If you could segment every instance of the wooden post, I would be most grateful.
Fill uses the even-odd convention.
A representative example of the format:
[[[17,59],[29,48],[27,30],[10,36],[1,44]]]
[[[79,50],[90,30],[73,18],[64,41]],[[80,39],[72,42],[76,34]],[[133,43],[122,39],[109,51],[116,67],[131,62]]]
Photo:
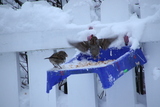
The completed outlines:
[[[50,61],[43,58],[48,57],[52,55],[53,53],[53,51],[51,50],[46,50],[44,51],[34,51],[28,52],[28,57],[29,73],[29,79],[30,85],[29,83],[30,101],[30,107],[58,107],[56,106],[57,98],[57,88],[55,87],[51,90],[49,94],[46,93],[46,89],[47,77],[47,70],[49,70],[49,68],[53,68],[53,65],[49,62]]]
[[[1,98],[0,102],[0,106],[3,107],[19,107],[19,99],[20,83],[20,73],[18,69],[18,61],[17,54],[15,53],[0,53],[0,100]]]
[[[160,44],[160,42],[150,42],[143,44],[144,50],[144,54],[145,54],[147,58],[147,62],[144,66],[145,80],[146,89],[146,93],[147,107],[159,107],[160,103],[159,98],[160,100],[160,92],[159,94],[160,86],[160,78],[159,78],[156,80],[154,80],[153,73],[154,68],[156,67],[160,67],[160,56],[159,58],[160,52],[160,48],[158,47]]]
[[[107,89],[106,90],[106,103],[107,107],[135,107],[136,100],[135,95],[136,97],[135,79],[134,72],[135,71],[131,70],[129,71],[117,80],[113,86],[111,88]]]
[[[157,22],[153,22],[156,20],[154,19],[152,23],[149,23],[145,24],[145,28],[143,34],[142,41],[147,43],[145,43],[143,44],[144,52],[146,56],[148,61],[147,62],[144,66],[145,80],[146,89],[146,93],[147,107],[159,107],[160,103],[158,99],[160,99],[160,93],[158,91],[160,90],[160,86],[159,82],[160,78],[158,80],[154,80],[153,77],[153,73],[154,67],[160,67],[160,60],[159,53],[160,55],[160,50],[158,46],[160,45],[160,40],[159,38],[160,32],[159,30],[160,24],[157,20]],[[141,18],[146,18],[146,17],[154,15],[157,11],[157,8],[156,10],[155,6],[160,4],[160,1],[158,0],[140,0],[140,6]],[[154,42],[150,42],[150,41],[154,41]],[[156,40],[158,42],[155,42]]]
[[[106,102],[104,102],[107,107],[135,107],[136,100],[135,96],[136,92],[135,89],[135,79],[133,70],[131,70],[126,73],[126,74],[119,78],[111,88],[107,89],[106,90]],[[101,21],[104,23],[111,23],[122,22],[128,20],[131,13],[130,12],[128,5],[129,5],[127,1],[125,0],[106,0],[102,2],[101,9]]]
[[[68,107],[97,107],[96,96],[95,83],[94,74],[84,74],[80,75],[71,75],[71,76],[67,78],[68,88]],[[74,19],[73,18],[73,23],[80,25],[85,24],[89,24],[91,22],[90,9],[90,5],[83,1],[79,0],[71,0],[70,2],[65,5],[63,9],[66,10],[71,10],[71,13]],[[83,20],[79,20],[81,19],[82,16],[83,18]]]
[[[68,83],[68,107],[97,107],[97,97],[95,85],[95,78],[94,74],[83,74],[79,75],[72,75],[67,79]]]

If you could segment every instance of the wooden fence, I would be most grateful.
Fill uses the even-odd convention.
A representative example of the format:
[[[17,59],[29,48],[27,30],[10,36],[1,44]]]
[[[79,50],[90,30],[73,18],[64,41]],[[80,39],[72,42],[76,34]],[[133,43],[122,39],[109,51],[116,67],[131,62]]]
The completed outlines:
[[[80,31],[85,30],[81,28],[76,30],[69,29],[65,29],[62,31],[36,32],[19,33],[11,34],[0,35],[2,39],[0,41],[0,86],[1,84],[0,93],[0,107],[19,107],[20,79],[18,52],[26,51],[28,56],[29,78],[30,107],[58,107],[57,103],[60,93],[55,85],[49,94],[46,93],[46,71],[52,67],[48,60],[44,60],[45,57],[51,55],[55,49],[62,48],[70,53],[71,57],[75,51],[72,49],[67,49],[71,47],[68,45],[63,46],[62,42],[67,42],[65,38],[69,35],[76,35]],[[98,107],[98,103],[97,90],[95,87],[97,87],[97,83],[95,81],[95,74],[83,74],[81,75],[74,75],[70,76],[67,80],[68,86],[68,107],[86,107]],[[102,102],[108,107],[134,107],[137,103],[135,79],[135,75],[134,72],[129,72],[121,78],[117,81],[116,81],[114,86],[106,90],[106,100]],[[128,4],[127,0],[104,0],[101,5],[101,22],[106,24],[108,23],[127,21],[134,10],[134,8],[132,8],[137,6],[137,2],[134,2],[134,0],[131,0],[132,5]],[[157,80],[156,82],[151,79],[151,72],[152,68],[149,63],[157,64],[159,61],[155,62],[149,62],[146,66],[145,72],[146,82],[146,89],[147,107],[159,107],[160,103],[158,99],[160,99],[160,94],[155,90],[160,90],[160,85]],[[68,3],[65,7],[66,10],[72,8],[73,15],[75,15],[73,23],[83,25],[91,23],[90,13],[90,9],[89,5],[73,7],[73,3]],[[147,8],[143,5],[148,4],[150,6],[154,4],[160,4],[159,0],[140,0],[139,4],[140,8],[140,17],[144,18],[155,12],[151,8]],[[160,34],[159,30],[157,30],[157,26],[160,26],[159,22],[158,24],[148,24],[144,32],[145,35],[152,36],[151,33],[153,33],[157,35]],[[143,41],[147,44],[144,44],[145,54],[149,54],[149,44],[147,41]],[[57,42],[56,38],[52,35],[59,35],[57,36],[63,40],[61,42]],[[79,17],[85,17],[86,20],[81,21]],[[13,37],[19,38],[19,41],[16,41]],[[157,48],[153,48],[152,47],[152,51],[160,49]],[[126,88],[120,86],[125,83]],[[149,30],[152,27],[156,29]],[[33,45],[28,45],[29,42]],[[78,2],[73,0],[76,4]],[[83,14],[77,14],[79,13],[85,13]],[[154,45],[156,46],[160,43]],[[157,99],[152,99],[156,97]]]

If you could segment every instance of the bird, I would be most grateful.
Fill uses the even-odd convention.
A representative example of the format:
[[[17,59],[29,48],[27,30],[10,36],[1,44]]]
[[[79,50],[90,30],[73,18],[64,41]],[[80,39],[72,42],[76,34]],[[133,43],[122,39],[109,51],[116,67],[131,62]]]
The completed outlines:
[[[53,65],[55,68],[59,68],[58,67],[62,69],[63,68],[59,65],[65,62],[66,58],[67,57],[68,57],[67,53],[64,51],[60,51],[55,53],[54,53],[49,57],[48,57],[44,59],[49,59],[49,60]]]
[[[92,58],[96,59],[98,55],[99,58],[100,48],[104,50],[106,50],[110,45],[110,44],[118,38],[117,36],[112,38],[105,38],[99,39],[94,35],[93,34],[91,35],[88,37],[87,36],[87,41],[83,41],[79,42],[73,41],[68,40],[68,43],[72,46],[76,48],[80,51],[83,52],[88,52],[86,51],[90,50],[90,54],[94,57]]]

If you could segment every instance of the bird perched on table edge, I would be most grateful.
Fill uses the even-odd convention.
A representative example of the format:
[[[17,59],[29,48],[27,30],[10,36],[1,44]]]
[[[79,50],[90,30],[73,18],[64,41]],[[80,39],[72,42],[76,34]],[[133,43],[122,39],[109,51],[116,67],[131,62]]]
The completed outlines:
[[[53,54],[49,57],[48,57],[44,59],[49,59],[49,60],[53,65],[55,68],[59,68],[58,67],[62,69],[63,68],[59,65],[65,62],[66,58],[67,57],[68,57],[67,53],[64,51],[60,51],[58,52],[57,52]]]
[[[97,55],[99,58],[100,48],[104,50],[106,50],[110,45],[110,44],[118,38],[118,36],[110,38],[105,38],[99,39],[95,36],[93,35],[89,35],[91,36],[87,37],[87,41],[78,42],[76,41],[69,41],[68,39],[68,43],[72,46],[76,48],[80,51],[83,52],[88,52],[86,51],[90,50],[90,52],[94,59],[97,58]]]

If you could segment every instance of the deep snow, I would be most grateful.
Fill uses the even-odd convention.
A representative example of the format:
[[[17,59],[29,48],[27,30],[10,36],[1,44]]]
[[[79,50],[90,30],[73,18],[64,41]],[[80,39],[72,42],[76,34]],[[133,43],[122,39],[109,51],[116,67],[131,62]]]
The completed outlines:
[[[1,28],[0,35],[1,39],[5,34],[9,34],[21,32],[21,33],[26,32],[32,32],[43,31],[45,32],[53,30],[73,29],[83,28],[87,28],[79,33],[76,35],[68,38],[74,40],[82,41],[87,39],[85,38],[91,34],[95,34],[98,38],[104,38],[108,37],[119,36],[117,40],[112,44],[111,43],[111,47],[119,47],[124,46],[124,41],[123,39],[124,35],[130,36],[129,37],[129,43],[131,46],[131,48],[135,49],[139,47],[139,42],[142,41],[148,41],[152,40],[152,37],[146,37],[143,34],[146,24],[151,23],[155,23],[160,22],[160,12],[159,5],[156,5],[152,7],[157,9],[157,12],[152,16],[146,17],[148,18],[138,19],[136,15],[132,15],[129,20],[123,22],[107,24],[102,24],[101,22],[97,21],[84,25],[77,25],[73,23],[72,24],[73,17],[71,17],[69,13],[59,9],[59,8],[54,7],[50,6],[47,2],[41,1],[37,2],[25,2],[21,9],[15,10],[12,9],[4,6],[0,6],[0,30]],[[21,107],[29,107],[29,95],[28,90],[22,90],[21,94],[20,95]],[[58,103],[59,107],[67,107],[67,104],[63,102],[67,102],[67,96],[62,93],[61,93],[58,99]],[[154,78],[155,79],[159,78],[160,74],[160,72],[159,68],[155,67],[153,74]],[[91,30],[90,30],[86,29],[91,25],[95,29]],[[144,105],[137,105],[137,107],[144,107]],[[103,103],[100,107],[104,107]],[[160,39],[160,37],[156,36],[156,37]]]
[[[160,7],[159,5],[154,6],[157,10],[157,12],[152,16],[147,17],[142,19],[137,18],[135,14],[130,17],[130,19],[124,22],[115,23],[107,24],[102,24],[101,22],[97,21],[93,21],[92,23],[85,25],[77,25],[73,23],[72,24],[73,16],[72,18],[68,11],[67,12],[58,8],[51,6],[46,2],[42,1],[38,1],[40,2],[25,2],[22,7],[21,9],[15,10],[1,6],[0,11],[1,16],[0,17],[0,27],[1,29],[0,36],[5,36],[3,35],[8,34],[22,32],[32,32],[41,31],[45,32],[54,30],[73,29],[85,28],[87,29],[85,31],[80,32],[76,35],[72,36],[77,39],[78,36],[78,41],[86,40],[86,36],[90,35],[91,33],[95,34],[98,38],[103,38],[115,36],[119,36],[118,40],[113,44],[110,46],[113,46],[120,47],[124,45],[123,36],[125,35],[129,36],[130,45],[131,44],[132,44],[131,48],[136,49],[139,45],[139,41],[152,41],[151,37],[146,37],[143,34],[146,24],[151,23],[156,23],[160,21],[160,9],[157,7]],[[88,26],[92,26],[95,30],[87,30]],[[160,37],[156,36],[158,40]]]

